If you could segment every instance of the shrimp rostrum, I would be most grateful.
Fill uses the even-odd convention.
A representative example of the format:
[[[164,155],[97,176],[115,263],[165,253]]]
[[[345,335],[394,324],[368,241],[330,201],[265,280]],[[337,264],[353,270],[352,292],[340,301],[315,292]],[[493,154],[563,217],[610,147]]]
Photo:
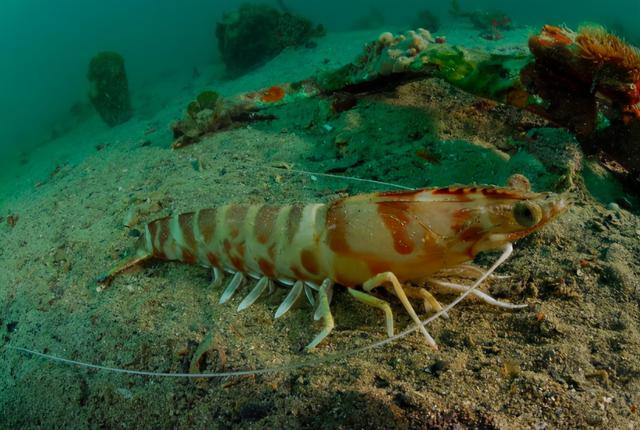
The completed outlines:
[[[372,293],[381,286],[397,297],[432,347],[437,345],[420,321],[409,299],[420,300],[428,311],[438,311],[443,308],[425,286],[433,286],[467,292],[470,287],[446,281],[447,274],[488,275],[484,271],[470,264],[477,254],[484,251],[511,249],[511,243],[539,229],[567,209],[569,202],[566,194],[533,193],[523,175],[514,175],[505,187],[482,186],[433,188],[354,195],[327,203],[280,205],[257,204],[253,205],[231,204],[158,219],[146,224],[133,255],[100,279],[102,285],[109,283],[115,275],[147,259],[173,260],[213,268],[214,284],[221,285],[225,272],[232,275],[221,295],[220,302],[225,303],[250,278],[257,280],[250,292],[238,305],[239,312],[249,307],[275,282],[291,288],[274,317],[282,317],[303,294],[315,307],[315,320],[322,319],[323,328],[306,348],[315,348],[335,327],[330,304],[334,284],[343,285],[356,300],[383,311],[388,335],[393,336],[394,321],[391,307],[387,301]],[[475,295],[491,304],[514,308],[519,306],[497,301],[483,291],[473,290]]]

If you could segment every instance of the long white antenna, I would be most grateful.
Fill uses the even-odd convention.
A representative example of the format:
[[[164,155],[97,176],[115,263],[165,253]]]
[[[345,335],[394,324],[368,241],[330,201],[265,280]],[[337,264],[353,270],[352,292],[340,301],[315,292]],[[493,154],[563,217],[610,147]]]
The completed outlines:
[[[271,373],[296,369],[313,365],[316,363],[308,362],[302,362],[295,364],[276,366],[262,369],[207,373],[181,373],[159,372],[125,369],[105,366],[68,359],[49,354],[39,352],[25,348],[6,345],[6,349],[12,349],[26,354],[43,358],[69,365],[76,365],[82,367],[106,371],[116,373],[141,376],[164,377],[187,378],[217,378],[252,375]]]
[[[326,177],[336,179],[349,180],[357,182],[369,183],[389,187],[405,190],[414,190],[414,188],[408,187],[402,185],[369,179],[333,174],[327,173],[319,173],[295,169],[272,167],[274,166],[266,166],[266,168],[276,170],[283,172],[288,172],[305,175],[312,176]]]

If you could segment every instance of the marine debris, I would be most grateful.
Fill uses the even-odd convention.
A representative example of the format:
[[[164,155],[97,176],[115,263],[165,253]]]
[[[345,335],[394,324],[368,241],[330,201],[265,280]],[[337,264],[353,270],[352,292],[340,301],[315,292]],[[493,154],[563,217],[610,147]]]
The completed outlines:
[[[313,38],[323,36],[325,31],[322,25],[314,25],[309,19],[263,4],[244,3],[237,11],[225,14],[221,22],[217,23],[216,30],[216,35],[220,52],[228,72],[235,75],[242,74],[261,64],[273,58],[286,48],[291,47],[303,46]]]
[[[121,124],[129,120],[132,116],[132,110],[126,72],[123,57],[119,54],[115,52],[101,52],[92,58],[89,65],[88,78],[92,85],[90,91],[89,98],[94,107],[106,124],[111,127]]]

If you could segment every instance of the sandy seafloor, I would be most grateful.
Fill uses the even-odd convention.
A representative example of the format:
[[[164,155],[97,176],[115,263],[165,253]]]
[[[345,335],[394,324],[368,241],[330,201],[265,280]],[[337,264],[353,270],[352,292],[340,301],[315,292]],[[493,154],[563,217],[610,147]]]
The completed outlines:
[[[334,117],[323,116],[315,100],[273,109],[276,120],[215,134],[184,150],[170,151],[169,123],[181,116],[188,100],[207,87],[227,95],[302,78],[353,59],[365,43],[381,32],[329,34],[315,49],[289,50],[263,67],[235,81],[216,81],[217,70],[201,70],[201,77],[177,76],[134,92],[135,119],[109,130],[94,116],[3,168],[0,190],[0,329],[2,350],[0,370],[0,428],[274,428],[638,428],[640,396],[640,223],[637,215],[609,203],[629,200],[593,161],[582,156],[571,136],[528,114],[462,93],[439,80],[421,80],[383,93],[363,96],[355,108]],[[271,316],[287,291],[282,287],[241,314],[234,311],[243,293],[224,306],[217,304],[221,291],[210,287],[207,269],[160,261],[119,277],[108,290],[97,294],[91,281],[111,267],[134,240],[130,231],[157,217],[233,201],[277,203],[327,201],[341,193],[377,189],[350,181],[306,176],[269,168],[286,164],[298,169],[333,172],[415,186],[479,183],[502,184],[511,173],[525,173],[537,190],[562,188],[569,176],[577,186],[575,206],[553,224],[515,244],[514,256],[499,270],[510,277],[493,281],[485,289],[502,300],[530,304],[526,310],[506,311],[470,299],[428,327],[441,348],[433,352],[416,333],[387,346],[321,366],[246,377],[197,380],[128,376],[58,364],[4,348],[7,344],[101,365],[162,372],[186,372],[198,347],[209,339],[198,368],[203,372],[263,368],[307,359],[302,349],[319,329],[308,304],[301,304],[278,321]],[[343,290],[337,289],[332,306],[337,327],[315,355],[345,351],[385,339],[381,315],[353,301]],[[447,29],[448,41],[501,51],[525,48],[528,30],[508,32],[502,42],[485,42],[473,31]],[[398,329],[411,322],[397,301],[381,292],[393,305]],[[487,266],[496,255],[482,256],[477,263]],[[9,214],[18,217],[13,227],[7,221]],[[445,304],[456,297],[439,295]]]

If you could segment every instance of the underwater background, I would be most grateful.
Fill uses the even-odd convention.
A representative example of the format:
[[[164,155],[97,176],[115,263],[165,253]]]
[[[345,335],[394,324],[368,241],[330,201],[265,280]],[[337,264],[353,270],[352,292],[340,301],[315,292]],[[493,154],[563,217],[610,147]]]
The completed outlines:
[[[51,2],[36,0],[6,0],[0,5],[2,66],[0,72],[3,94],[1,109],[0,135],[4,136],[0,154],[27,148],[48,139],[57,122],[68,118],[70,106],[86,100],[87,87],[86,69],[89,59],[97,52],[114,49],[125,57],[132,91],[164,79],[175,73],[190,73],[193,67],[208,65],[219,59],[214,33],[215,22],[226,12],[236,9],[243,1],[221,1],[191,0],[181,3],[168,0],[149,1],[80,2],[65,0]],[[525,4],[497,1],[470,1],[465,6],[471,9],[500,8],[520,24],[535,25],[550,22],[575,26],[585,21],[593,21],[622,29],[628,38],[637,40],[640,36],[636,18],[640,13],[640,4],[632,0],[617,0],[604,4],[599,1],[562,1],[544,0]],[[399,7],[384,1],[365,0],[316,2],[291,0],[287,3],[294,11],[324,25],[330,31],[350,30],[360,21],[373,13],[384,15],[377,24],[396,28],[410,27],[417,11],[428,9],[450,26],[449,2],[408,0]]]
[[[356,0],[188,1],[150,0],[83,1],[5,0],[0,3],[0,413],[0,428],[487,428],[491,429],[636,428],[640,423],[640,53],[640,2],[633,0],[591,1]],[[439,349],[434,351],[420,334],[408,333],[388,343],[381,311],[355,301],[339,284],[326,300],[336,328],[310,353],[304,349],[328,320],[319,310],[320,288],[309,280],[292,300],[293,280],[258,291],[253,272],[240,286],[210,269],[216,257],[181,251],[177,262],[167,262],[187,231],[207,231],[217,224],[194,226],[193,211],[236,203],[286,205],[340,202],[352,194],[434,187],[434,195],[472,196],[484,208],[503,195],[563,201],[561,210],[514,242],[514,252],[480,291],[426,326]],[[500,256],[484,251],[442,278],[467,284]],[[393,293],[377,287],[372,294],[390,303],[398,333],[415,324]],[[461,230],[468,212],[452,213],[443,205],[434,211],[434,224]],[[428,280],[424,286],[444,307],[460,296]],[[453,252],[485,231],[468,229],[446,244]],[[418,295],[411,300],[422,321],[439,308]],[[390,240],[383,227],[359,230],[381,246]],[[385,225],[390,230],[409,221],[394,212]],[[166,242],[149,255],[151,230]],[[263,278],[281,279],[262,264]]]

